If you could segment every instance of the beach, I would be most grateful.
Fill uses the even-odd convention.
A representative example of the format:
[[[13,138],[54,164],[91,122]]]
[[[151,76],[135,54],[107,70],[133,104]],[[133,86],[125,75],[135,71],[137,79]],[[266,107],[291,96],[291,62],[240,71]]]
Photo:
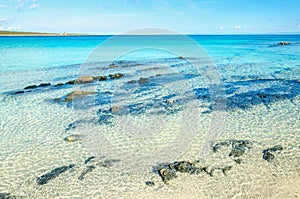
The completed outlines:
[[[178,36],[174,35],[146,36],[126,36],[112,37],[108,36],[0,37],[0,131],[1,135],[0,148],[0,192],[2,197],[23,198],[292,198],[300,198],[299,187],[300,95],[299,35],[202,35]],[[286,40],[289,45],[277,45]]]

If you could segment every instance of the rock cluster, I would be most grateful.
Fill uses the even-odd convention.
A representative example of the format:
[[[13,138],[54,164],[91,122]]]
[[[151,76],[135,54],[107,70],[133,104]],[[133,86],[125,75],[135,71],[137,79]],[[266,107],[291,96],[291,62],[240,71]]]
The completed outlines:
[[[94,159],[97,158],[93,156],[88,158],[84,161],[83,167],[84,166],[83,170],[80,175],[79,174],[78,180],[83,180],[86,175],[87,174],[93,171],[97,166],[106,167],[110,167],[114,164],[113,163],[120,161],[116,159],[107,159],[103,161],[97,161],[95,162]],[[44,185],[48,183],[49,181],[54,179],[60,175],[61,174],[71,169],[75,169],[75,165],[73,164],[69,164],[71,165],[58,167],[43,175],[39,177],[37,177],[36,182],[39,185]],[[95,164],[91,164],[91,163],[95,163]]]
[[[71,80],[65,83],[58,83],[54,85],[54,87],[58,87],[66,85],[85,84],[91,83],[95,81],[105,81],[108,79],[107,76],[83,76],[73,80]],[[51,86],[51,83],[42,83],[38,85],[30,85],[23,88],[23,90],[19,90],[14,92],[14,94],[19,94],[27,92],[31,92],[32,89],[36,89],[37,88]],[[124,76],[125,75],[121,73],[117,73],[115,74],[109,74],[110,79],[118,79]]]

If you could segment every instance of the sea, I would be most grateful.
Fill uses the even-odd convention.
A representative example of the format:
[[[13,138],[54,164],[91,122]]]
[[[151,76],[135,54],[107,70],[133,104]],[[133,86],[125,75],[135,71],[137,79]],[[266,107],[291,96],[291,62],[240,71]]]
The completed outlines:
[[[67,36],[0,36],[0,198],[300,198],[300,35],[149,35]]]

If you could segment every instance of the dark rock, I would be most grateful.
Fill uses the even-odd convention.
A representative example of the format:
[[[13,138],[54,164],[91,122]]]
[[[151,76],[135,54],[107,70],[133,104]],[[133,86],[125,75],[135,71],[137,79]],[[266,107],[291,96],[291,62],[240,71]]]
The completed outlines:
[[[70,169],[74,167],[76,165],[72,164],[68,166],[64,166],[56,168],[52,170],[48,173],[37,178],[36,182],[38,183],[36,184],[42,185],[46,184],[51,180],[55,178],[62,173],[65,172]]]
[[[107,77],[105,76],[97,76],[93,77],[94,79],[99,81],[103,81],[107,80]]]
[[[220,169],[222,170],[222,171],[224,175],[227,175],[227,171],[231,170],[232,166],[228,166]]]
[[[182,56],[177,57],[180,59],[181,59],[185,58]]]
[[[221,148],[221,147],[226,146],[230,146],[231,143],[227,141],[222,141],[224,142],[220,142],[214,145],[212,149],[213,151],[214,152],[215,152]]]
[[[149,79],[147,78],[140,78],[138,81],[139,84],[141,85],[145,84],[149,82]]]
[[[33,89],[39,87],[36,85],[31,85],[24,88],[25,89]]]
[[[272,153],[270,152],[275,152],[283,150],[283,147],[280,145],[276,145],[276,146],[266,149],[263,150],[263,159],[264,159],[269,162],[270,162],[275,159],[275,155]]]
[[[266,150],[274,152],[278,151],[283,150],[283,147],[281,145],[277,145],[275,146]]]
[[[85,175],[90,172],[94,170],[96,167],[92,165],[89,165],[81,174],[78,178],[78,180],[83,180]]]
[[[274,155],[267,150],[265,151],[263,151],[263,159],[264,159],[269,162],[273,160],[275,157]]]
[[[234,160],[237,164],[241,164],[242,160],[240,159],[234,159]]]
[[[102,161],[97,163],[96,165],[104,167],[110,167],[114,164],[113,163],[121,161],[117,159],[108,159],[106,160],[102,162]]]
[[[90,162],[92,160],[96,158],[95,156],[90,156],[92,157],[88,157],[84,162],[84,164],[86,164]]]
[[[60,98],[55,98],[53,100],[56,102],[58,102],[62,99]]]
[[[157,171],[164,183],[166,183],[172,179],[177,177],[176,172],[194,174],[198,174],[203,171],[206,171],[207,169],[206,167],[200,168],[201,167],[196,167],[195,164],[187,161],[175,161],[175,162],[167,164],[159,165],[156,169],[155,167],[154,171]]]
[[[20,94],[25,93],[25,91],[17,91],[13,94]]]
[[[226,140],[228,141],[223,141],[218,143],[213,146],[212,150],[215,152],[221,148],[221,147],[225,146],[227,147],[231,145],[231,151],[229,155],[229,156],[238,157],[242,156],[245,153],[246,149],[250,149],[251,147],[251,142],[246,140]]]
[[[124,75],[120,73],[115,73],[117,74],[109,74],[110,79],[113,79],[118,78],[116,79],[123,77]]]
[[[131,80],[126,83],[130,84],[134,84],[138,81],[134,80]]]
[[[54,85],[55,87],[65,85],[62,83],[56,83],[58,84]],[[67,84],[67,83],[66,82],[66,84]]]
[[[75,84],[75,80],[71,80],[65,83],[66,84],[74,85]]]
[[[82,139],[82,135],[76,134],[72,135],[70,135],[64,138],[64,141],[68,142],[72,142],[81,141]]]
[[[246,149],[245,147],[241,145],[242,146],[238,145],[237,146],[235,145],[234,145],[229,155],[229,156],[238,157],[242,156],[246,150]]]
[[[43,87],[50,86],[52,84],[50,83],[42,83],[37,87]]]
[[[290,45],[292,43],[288,42],[280,42],[276,45],[279,46]]]
[[[155,183],[151,181],[147,181],[144,183],[148,186],[155,186]]]
[[[169,164],[169,168],[170,168],[176,171],[183,173],[188,173],[192,174],[197,173],[197,174],[201,171],[203,170],[195,166],[195,164],[185,161],[179,161],[181,162],[176,162]]]

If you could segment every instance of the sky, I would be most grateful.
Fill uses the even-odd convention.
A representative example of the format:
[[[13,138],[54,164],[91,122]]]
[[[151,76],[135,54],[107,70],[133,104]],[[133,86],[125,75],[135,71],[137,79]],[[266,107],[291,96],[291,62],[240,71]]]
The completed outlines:
[[[280,33],[300,33],[300,0],[0,0],[0,30],[9,30],[30,31],[63,33],[61,32],[76,33],[109,34],[119,34],[136,29],[152,27],[166,29],[185,34],[257,34]]]

